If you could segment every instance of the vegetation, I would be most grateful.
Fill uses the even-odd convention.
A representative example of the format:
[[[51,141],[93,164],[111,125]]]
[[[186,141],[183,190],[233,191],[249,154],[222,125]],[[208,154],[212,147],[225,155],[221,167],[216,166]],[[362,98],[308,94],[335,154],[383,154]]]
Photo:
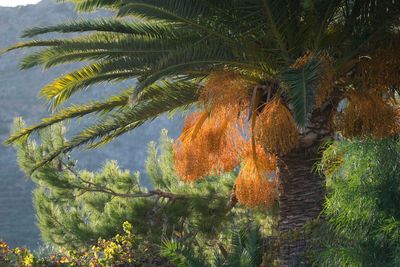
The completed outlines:
[[[222,250],[215,253],[213,263],[209,265],[207,259],[197,257],[192,254],[190,249],[186,248],[179,243],[175,242],[170,242],[166,243],[161,253],[163,255],[170,259],[177,266],[196,266],[200,267],[215,266],[215,267],[232,266],[242,267],[259,266],[263,263],[262,250],[261,248],[262,244],[259,228],[254,225],[234,231],[232,235],[231,240],[231,251]]]
[[[124,234],[118,235],[110,240],[99,239],[98,243],[83,253],[78,253],[75,251],[69,251],[64,254],[52,254],[51,256],[43,258],[30,252],[26,249],[16,249],[12,250],[4,243],[0,242],[0,264],[10,264],[13,266],[88,266],[92,267],[111,266],[200,266],[258,266],[262,263],[261,244],[261,239],[259,228],[254,226],[242,229],[233,233],[230,241],[232,251],[228,252],[221,246],[221,250],[216,250],[214,259],[212,265],[207,264],[209,259],[194,255],[192,249],[182,246],[182,244],[174,241],[166,241],[161,253],[165,258],[160,257],[138,251],[135,237],[132,233],[132,227],[129,223],[125,222],[123,226],[124,230]],[[171,264],[165,259],[170,258]]]
[[[329,146],[325,153],[321,164],[328,178],[328,187],[331,192],[328,197],[325,206],[325,213],[328,218],[326,229],[323,233],[325,238],[322,242],[326,248],[324,252],[318,255],[320,266],[398,266],[400,262],[399,254],[400,244],[399,234],[400,230],[400,210],[398,205],[400,196],[400,175],[399,171],[400,163],[400,144],[399,139],[378,141],[374,140],[360,141],[345,141],[337,142]]]
[[[172,266],[167,260],[151,253],[143,246],[137,243],[135,237],[132,232],[132,225],[126,222],[123,225],[124,233],[116,236],[109,240],[99,239],[97,244],[82,252],[73,250],[65,251],[53,252],[49,255],[39,255],[26,249],[11,249],[4,242],[0,242],[0,266],[25,266],[29,267],[34,266],[66,266],[70,267],[81,266],[99,267],[118,266]]]
[[[53,115],[36,125],[19,129],[9,138],[8,143],[20,142],[33,133],[64,120],[96,114],[98,121],[68,141],[63,141],[49,149],[42,150],[38,159],[27,169],[33,176],[50,168],[74,148],[85,146],[91,148],[107,143],[119,136],[166,112],[197,110],[187,117],[180,137],[174,142],[172,156],[178,179],[189,183],[184,191],[203,183],[218,189],[225,181],[221,177],[215,185],[207,178],[238,170],[237,179],[230,184],[234,199],[250,208],[271,208],[279,201],[279,220],[277,228],[280,236],[297,235],[296,240],[286,240],[280,243],[277,263],[283,266],[306,265],[310,263],[308,252],[311,242],[302,229],[320,216],[325,198],[325,176],[312,171],[321,154],[321,145],[335,136],[351,139],[366,138],[389,139],[399,135],[398,112],[396,98],[400,85],[398,72],[400,61],[398,54],[400,3],[395,1],[334,0],[330,1],[254,0],[243,1],[159,0],[140,1],[130,0],[71,0],[79,11],[91,11],[102,7],[116,12],[116,18],[105,20],[87,20],[29,29],[23,34],[26,38],[52,32],[83,32],[82,36],[63,39],[43,39],[17,44],[6,51],[23,48],[43,47],[24,59],[21,66],[27,68],[40,65],[46,68],[73,62],[89,62],[86,66],[60,77],[42,89],[41,95],[50,101],[55,111]],[[63,103],[73,95],[94,84],[108,82],[118,82],[127,79],[137,79],[137,85],[103,101],[63,107]],[[86,183],[85,191],[99,187],[98,181],[89,181],[75,177],[81,183]],[[201,213],[203,222],[212,221],[213,215]],[[116,189],[103,188],[101,184],[100,189],[112,194]],[[156,196],[158,191],[148,191],[146,195]],[[216,212],[218,221],[225,217]],[[70,185],[68,179],[59,180],[63,183]],[[345,102],[343,111],[337,107]],[[333,216],[328,218],[338,226]],[[209,211],[220,210],[206,206]],[[53,177],[50,184],[58,180]]]
[[[134,235],[135,246],[123,248],[126,253],[134,249],[135,259],[138,251],[142,251],[140,259],[145,259],[144,255],[159,255],[159,247],[163,245],[165,240],[174,240],[205,259],[209,260],[217,244],[222,248],[230,246],[228,240],[233,230],[246,227],[255,222],[264,226],[259,230],[266,235],[272,233],[277,214],[271,210],[266,213],[264,209],[248,210],[238,204],[232,193],[236,173],[226,173],[210,177],[195,184],[184,183],[178,179],[174,171],[173,146],[175,142],[167,136],[167,132],[163,130],[159,144],[153,143],[149,144],[149,154],[146,165],[147,171],[153,185],[153,189],[147,189],[139,186],[139,175],[120,170],[116,162],[107,162],[101,171],[94,173],[83,170],[78,170],[70,155],[59,156],[53,163],[39,169],[30,176],[36,184],[34,199],[38,221],[43,240],[56,246],[57,250],[71,250],[78,255],[87,255],[84,253],[94,253],[92,246],[97,244],[101,250],[109,247],[107,242],[114,242],[123,231],[122,224],[127,221],[134,229],[129,231]],[[60,123],[40,131],[40,143],[27,139],[15,143],[20,167],[29,175],[32,167],[46,155],[44,151],[50,153],[65,142],[65,129]],[[16,131],[24,127],[23,122],[17,118],[15,125]],[[119,263],[127,263],[128,256],[120,256]],[[93,256],[85,258],[92,260]]]

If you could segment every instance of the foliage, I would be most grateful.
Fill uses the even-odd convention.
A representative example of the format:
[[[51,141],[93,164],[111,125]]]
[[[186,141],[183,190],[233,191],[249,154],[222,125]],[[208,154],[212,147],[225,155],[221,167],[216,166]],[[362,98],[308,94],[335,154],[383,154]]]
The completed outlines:
[[[94,173],[76,168],[76,162],[67,155],[60,156],[31,174],[31,169],[40,160],[65,142],[65,128],[61,125],[57,124],[40,132],[40,144],[30,139],[22,140],[15,144],[19,165],[32,179],[37,185],[34,194],[34,202],[37,213],[38,225],[45,241],[63,248],[83,251],[96,243],[98,239],[109,240],[122,232],[121,226],[126,220],[133,225],[135,240],[142,244],[149,244],[149,248],[157,250],[156,245],[161,245],[163,239],[175,238],[185,245],[192,245],[197,249],[207,251],[216,242],[225,242],[228,230],[253,220],[263,223],[263,231],[267,233],[272,230],[276,214],[272,212],[263,215],[264,210],[248,211],[236,205],[236,199],[231,197],[236,173],[221,173],[216,176],[211,176],[195,184],[183,183],[174,172],[173,140],[168,138],[166,130],[162,132],[160,144],[153,143],[149,144],[149,154],[146,165],[147,173],[155,189],[147,189],[139,186],[139,174],[132,175],[127,171],[120,170],[116,162],[107,162],[101,171]],[[17,119],[16,129],[23,127],[23,122]]]
[[[26,30],[23,36],[33,37],[52,32],[66,33],[77,32],[83,34],[77,37],[46,40],[41,39],[19,43],[5,50],[40,47],[22,61],[22,68],[41,66],[47,68],[73,62],[85,62],[86,66],[58,78],[42,89],[41,95],[50,101],[56,110],[55,114],[36,125],[23,129],[13,134],[7,142],[11,143],[42,128],[66,119],[96,114],[99,120],[39,162],[37,168],[61,154],[80,146],[93,147],[103,144],[133,129],[165,112],[186,109],[195,103],[204,104],[202,90],[213,92],[224,91],[209,88],[232,84],[224,88],[252,105],[258,112],[270,98],[263,99],[255,108],[248,85],[253,85],[264,95],[274,96],[285,102],[298,125],[303,128],[308,126],[310,116],[315,109],[324,107],[324,103],[337,103],[348,96],[344,93],[353,89],[389,93],[398,89],[399,85],[396,72],[390,71],[398,69],[398,60],[387,60],[389,55],[396,52],[400,6],[397,1],[382,1],[376,2],[356,0],[304,1],[257,0],[241,1],[232,0],[216,1],[202,1],[198,0],[182,1],[173,0],[163,1],[158,0],[146,1],[71,0],[79,11],[92,11],[103,7],[115,12],[116,18],[77,21],[50,26],[36,27]],[[95,84],[117,82],[129,79],[137,79],[137,86],[129,90],[130,100],[126,98],[126,91],[102,102],[63,108],[62,104],[73,95]],[[385,74],[371,80],[364,73],[375,65],[384,67]],[[217,107],[224,97],[213,94],[211,101]],[[227,78],[228,82],[220,84],[213,82]],[[378,64],[380,54],[386,63]],[[275,82],[278,88],[271,88],[271,82]]]
[[[283,156],[304,143],[320,142],[320,131],[323,138],[333,131],[329,121],[341,100],[349,98],[345,114],[337,119],[343,120],[341,134],[354,137],[370,135],[380,138],[394,136],[400,129],[394,102],[386,101],[400,85],[395,72],[389,70],[399,68],[399,60],[389,60],[387,65],[380,64],[387,75],[377,77],[373,81],[362,72],[370,70],[370,62],[363,61],[365,57],[385,55],[395,52],[398,34],[400,4],[392,1],[381,1],[377,4],[362,4],[366,1],[333,0],[327,5],[319,1],[266,0],[232,1],[123,0],[112,2],[105,0],[71,0],[79,11],[90,11],[100,8],[108,8],[116,13],[116,17],[108,20],[86,20],[47,27],[36,27],[25,32],[24,36],[33,37],[52,32],[80,32],[80,36],[64,39],[36,40],[19,43],[4,52],[25,48],[41,48],[26,57],[21,64],[22,69],[41,65],[44,69],[73,62],[85,62],[85,66],[60,77],[44,87],[40,94],[52,104],[56,113],[34,126],[21,128],[9,137],[7,143],[13,143],[55,123],[72,118],[96,115],[97,121],[67,142],[63,142],[30,168],[32,173],[58,157],[78,147],[98,147],[164,113],[190,109],[194,106],[201,111],[187,118],[185,128],[175,147],[175,166],[182,180],[192,182],[211,175],[240,168],[245,151],[236,149],[251,139],[254,154],[258,144],[271,153]],[[63,104],[72,96],[93,85],[123,81],[135,78],[137,85],[105,100],[62,108]],[[247,182],[259,193],[266,185],[279,183],[277,175],[269,176],[253,168],[246,168]],[[267,190],[258,201],[239,201],[249,207],[259,206],[262,202],[271,204],[277,197],[277,190]],[[352,91],[362,95],[373,93],[378,105],[353,100]],[[379,107],[379,113],[375,113],[368,107]],[[390,44],[387,49],[382,48],[388,40]],[[376,115],[363,117],[363,113]],[[251,122],[245,122],[246,115]],[[244,184],[242,178],[237,184]]]
[[[120,170],[116,162],[107,162],[101,171],[96,173],[85,171],[75,171],[75,162],[66,155],[53,161],[30,176],[37,186],[34,192],[34,203],[37,214],[39,228],[41,229],[43,239],[57,245],[70,246],[78,246],[93,243],[101,236],[105,238],[112,238],[121,228],[122,222],[142,215],[134,213],[134,206],[144,207],[149,204],[145,201],[139,204],[129,199],[114,197],[106,192],[118,194],[128,194],[134,191],[140,190],[138,174],[132,175],[127,171]],[[42,142],[39,146],[35,141],[25,140],[15,145],[20,168],[29,176],[34,165],[48,153],[60,146],[67,140],[64,139],[65,129],[60,125],[56,125],[41,132],[40,138]],[[22,127],[23,122],[17,120],[16,127]]]
[[[81,36],[63,39],[35,40],[17,44],[7,50],[41,47],[22,61],[21,68],[41,66],[45,69],[73,62],[86,62],[84,67],[61,76],[42,89],[41,95],[52,104],[55,114],[36,125],[27,128],[21,127],[9,138],[8,143],[21,142],[32,133],[66,119],[95,114],[99,120],[68,141],[58,138],[36,150],[33,144],[25,143],[36,152],[27,169],[34,179],[44,183],[45,189],[38,193],[49,204],[36,207],[47,209],[46,214],[60,214],[78,222],[72,229],[74,234],[67,242],[71,244],[74,235],[87,237],[99,235],[91,229],[84,229],[103,214],[111,214],[109,218],[119,222],[132,215],[131,222],[138,218],[148,223],[141,233],[150,236],[156,232],[158,237],[177,235],[182,246],[196,242],[205,243],[203,237],[219,234],[221,229],[238,222],[233,218],[222,224],[228,216],[235,216],[226,198],[233,189],[235,174],[222,175],[218,180],[210,176],[221,171],[235,170],[245,155],[243,150],[233,153],[227,152],[231,135],[226,129],[244,130],[234,140],[234,147],[247,142],[255,155],[257,145],[276,155],[287,154],[299,145],[312,148],[334,131],[329,120],[336,113],[339,102],[348,99],[347,111],[356,110],[356,114],[338,116],[337,120],[344,120],[342,135],[351,132],[350,137],[365,137],[390,138],[398,133],[397,115],[394,99],[400,85],[398,78],[399,60],[389,60],[387,55],[396,54],[400,11],[400,1],[332,0],[328,1],[264,0],[239,1],[235,0],[148,0],[71,0],[79,11],[92,11],[98,8],[107,8],[115,12],[116,18],[110,20],[82,21],[28,30],[24,35],[31,37],[50,32],[82,32]],[[129,175],[114,168],[114,174],[123,178],[109,183],[103,177],[110,167],[99,174],[87,174],[71,171],[70,162],[63,164],[65,154],[77,147],[98,147],[164,113],[179,110],[190,110],[193,106],[203,112],[187,125],[190,129],[189,139],[185,139],[187,133],[183,131],[180,140],[182,147],[177,146],[177,169],[184,180],[193,181],[205,178],[198,183],[183,185],[173,175],[173,182],[168,175],[159,189],[141,192],[141,186],[125,187],[132,184]],[[260,195],[265,186],[270,193],[275,193],[268,179],[276,183],[278,178],[258,167],[256,154],[251,161],[246,157],[240,177],[251,174],[247,181],[239,178],[237,192],[256,192],[257,201],[241,201],[251,207],[259,206],[257,202],[272,203],[277,195]],[[66,108],[61,107],[70,97],[95,84],[117,82],[135,78],[137,86],[102,102]],[[97,213],[89,212],[71,200],[83,199],[87,196],[106,198]],[[373,94],[377,106],[352,100],[353,91],[362,95]],[[377,107],[386,118],[379,124],[380,117],[370,116],[374,111],[368,107]],[[384,69],[383,75],[369,75],[375,63]],[[221,111],[224,120],[206,123]],[[148,226],[154,223],[157,227],[149,233]],[[242,190],[245,185],[251,185],[251,190]],[[101,225],[109,233],[108,226],[117,224]],[[305,168],[302,172],[308,173],[312,170]],[[299,190],[298,195],[309,193]],[[125,196],[129,201],[120,201]],[[149,214],[142,211],[155,211]]]
[[[219,250],[215,250],[214,261],[210,264],[200,255],[195,255],[189,248],[182,246],[179,242],[169,241],[165,242],[161,254],[171,260],[176,266],[201,267],[213,266],[218,267],[228,266],[233,267],[252,267],[259,266],[262,262],[262,242],[259,227],[250,225],[234,231],[233,231],[230,238],[230,242],[228,250],[221,245],[219,245]]]
[[[384,100],[377,94],[372,94],[356,92],[350,92],[348,98],[349,102],[343,113],[342,127],[343,129],[343,135],[347,137],[364,137],[373,136],[381,138],[395,134],[397,130],[396,119],[396,109],[388,100]]]
[[[147,243],[139,243],[133,234],[132,225],[127,222],[123,222],[123,233],[108,240],[103,239],[99,239],[96,244],[86,250],[82,251],[71,250],[54,253],[46,257],[41,257],[34,252],[33,253],[24,248],[16,248],[11,250],[6,243],[0,241],[0,266],[13,266],[17,267],[24,266],[28,267],[43,266],[58,266],[71,267],[86,266],[90,267],[133,266],[171,266],[168,261],[158,256],[151,253]]]
[[[23,249],[19,248],[12,249],[4,242],[0,240],[0,266],[5,267],[10,265],[17,266],[30,266],[34,263],[36,263],[36,259],[34,257],[27,249]]]
[[[398,204],[400,200],[400,143],[398,139],[383,140],[379,141],[369,139],[362,141],[357,140],[336,142],[329,146],[325,152],[320,166],[328,177],[328,188],[330,192],[326,201],[325,212],[328,220],[319,237],[324,249],[317,257],[316,266],[399,266],[400,262],[399,254],[400,248],[400,210]]]

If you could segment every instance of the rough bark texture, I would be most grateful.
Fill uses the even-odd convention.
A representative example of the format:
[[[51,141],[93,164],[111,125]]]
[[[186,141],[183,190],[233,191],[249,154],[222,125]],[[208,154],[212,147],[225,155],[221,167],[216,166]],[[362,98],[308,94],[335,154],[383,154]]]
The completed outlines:
[[[301,134],[300,143],[298,147],[286,155],[281,156],[279,163],[280,181],[281,179],[279,200],[280,206],[280,218],[278,226],[279,233],[283,238],[280,243],[279,260],[281,266],[307,266],[307,261],[306,256],[308,245],[308,240],[302,233],[301,228],[310,221],[316,219],[321,213],[325,196],[325,178],[317,174],[314,170],[315,165],[321,155],[319,153],[321,142],[332,135],[329,129],[329,119],[332,108],[326,107],[328,109],[314,111],[311,118],[308,128]]]
[[[322,210],[325,193],[325,179],[314,173],[312,171],[318,157],[316,152],[317,146],[311,150],[300,148],[283,157],[280,166],[280,173],[281,179],[279,200],[280,202],[280,217],[278,229],[283,238],[280,249],[280,259],[282,266],[306,266],[305,255],[307,251],[307,240],[302,234],[300,230],[306,223],[318,217]],[[295,233],[294,230],[300,231]]]

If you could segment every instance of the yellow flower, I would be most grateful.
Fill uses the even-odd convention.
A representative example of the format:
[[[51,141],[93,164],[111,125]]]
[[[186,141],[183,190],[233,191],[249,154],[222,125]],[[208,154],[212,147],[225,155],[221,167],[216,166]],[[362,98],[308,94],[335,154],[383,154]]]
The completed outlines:
[[[62,263],[69,263],[70,262],[68,258],[69,257],[63,256],[61,257],[59,262]]]
[[[24,257],[23,264],[25,266],[32,266],[34,262],[34,256],[30,253],[29,253]]]

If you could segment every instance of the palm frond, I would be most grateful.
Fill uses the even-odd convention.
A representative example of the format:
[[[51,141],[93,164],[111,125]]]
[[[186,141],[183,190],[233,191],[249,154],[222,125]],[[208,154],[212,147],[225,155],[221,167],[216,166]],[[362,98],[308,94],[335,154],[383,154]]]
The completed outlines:
[[[262,255],[261,246],[260,248],[261,243],[260,238],[260,227],[257,225],[251,225],[247,231],[245,244],[246,250],[248,254],[248,258],[250,259],[249,264],[251,266],[257,266],[258,262],[261,261]]]
[[[112,73],[107,71],[110,64],[114,67],[113,62],[106,62],[108,63],[103,65],[97,64],[90,65],[81,69],[63,76],[53,81],[47,85],[41,90],[40,94],[47,99],[52,101],[53,108],[55,108],[62,104],[78,91],[86,88],[91,85],[106,82],[120,81],[137,77],[143,72],[139,70],[127,70],[115,68]]]
[[[262,8],[262,9],[264,13],[264,17],[266,18],[266,22],[271,31],[272,34],[277,44],[277,46],[281,51],[287,60],[289,59],[289,56],[287,48],[285,42],[284,38],[282,35],[281,31],[279,31],[279,21],[276,20],[275,17],[278,12],[274,13],[270,3],[275,1],[263,0],[261,0]]]
[[[12,135],[6,140],[5,144],[11,144],[18,140],[22,138],[26,138],[32,134],[59,122],[69,119],[82,117],[89,114],[93,114],[97,113],[104,114],[110,112],[116,108],[120,108],[128,104],[130,94],[132,94],[133,90],[125,90],[121,95],[115,96],[110,97],[102,102],[96,101],[86,104],[78,105],[74,105],[70,107],[64,109],[54,114],[50,117],[42,119],[41,123],[26,128],[21,126],[18,131],[14,131]]]
[[[164,241],[161,251],[161,255],[169,259],[175,266],[180,267],[209,267],[209,266],[204,259],[195,256],[194,253],[187,248],[181,245],[176,241]]]
[[[2,50],[0,50],[0,55],[15,50],[23,48],[40,47],[55,46],[59,45],[64,41],[60,40],[32,40],[34,41],[22,42],[18,43],[12,46]]]
[[[155,56],[158,57],[164,53],[176,48],[179,42],[170,40],[124,34],[105,33],[97,33],[86,36],[64,40],[59,40],[58,45],[42,50],[26,57],[22,62],[22,67],[25,69],[38,65],[42,65],[46,69],[62,64],[66,63],[93,60],[97,60],[122,57],[144,57],[149,56],[153,61]]]
[[[328,27],[331,25],[334,20],[337,13],[341,6],[341,0],[329,0],[329,3],[316,2],[313,12],[315,21],[314,20],[314,25],[316,25],[315,35],[316,37],[314,41],[315,42],[314,47],[316,49],[320,49],[323,39],[324,35],[326,35]]]
[[[178,242],[174,241],[173,241],[168,240],[164,241],[160,252],[162,256],[166,258],[174,264],[175,266],[180,267],[187,267],[185,258],[184,257],[180,252],[184,249],[182,247]]]
[[[244,237],[242,229],[239,230],[234,232],[233,231],[232,236],[230,241],[231,243],[231,248],[230,253],[227,259],[226,260],[226,265],[229,266],[235,266],[239,267],[241,262],[241,257],[245,249],[243,241],[244,241]]]
[[[99,8],[106,8],[115,9],[121,1],[122,0],[56,0],[59,2],[71,2],[75,4],[75,7],[77,11],[85,11],[87,12],[94,11]]]
[[[184,73],[193,70],[210,70],[213,68],[220,66],[242,67],[247,64],[235,58],[231,50],[220,43],[207,44],[201,43],[196,45],[189,45],[171,53],[170,53],[159,60],[159,64],[154,68],[146,78],[138,84],[138,91],[135,93],[140,93],[144,88],[159,80],[169,76],[174,76],[179,73]],[[252,67],[256,69],[255,65],[248,64],[247,66]]]
[[[313,57],[312,59],[308,61],[305,65],[299,68],[290,68],[281,74],[281,79],[288,87],[288,93],[290,98],[290,102],[293,106],[293,111],[295,120],[300,127],[306,126],[310,113],[314,107],[315,101],[314,99],[321,73],[320,62],[317,58]]]
[[[99,140],[110,140],[110,137],[123,134],[141,125],[146,121],[150,121],[165,113],[181,107],[189,105],[197,101],[198,97],[197,93],[198,87],[197,83],[191,82],[166,82],[157,86],[163,87],[163,94],[156,97],[137,102],[134,106],[112,113],[95,124],[87,128],[67,142],[64,147],[57,150],[47,157],[32,170],[33,171],[43,166],[61,154],[80,146],[92,144]]]
[[[207,1],[195,0],[185,0],[187,1],[173,0],[166,1],[160,0],[125,0],[119,8],[118,16],[123,16],[132,15],[141,18],[171,21],[189,26],[207,35],[213,36],[225,41],[225,42],[232,43],[230,37],[207,24],[200,19],[203,17],[208,17],[214,14],[215,10],[205,3]]]
[[[35,27],[25,30],[20,37],[34,37],[38,35],[55,32],[64,33],[74,33],[95,31],[99,32],[122,33],[136,35],[152,37],[174,39],[181,34],[176,28],[177,26],[171,23],[159,21],[132,21],[120,19],[116,19],[81,20],[62,23],[57,25],[40,27]]]

